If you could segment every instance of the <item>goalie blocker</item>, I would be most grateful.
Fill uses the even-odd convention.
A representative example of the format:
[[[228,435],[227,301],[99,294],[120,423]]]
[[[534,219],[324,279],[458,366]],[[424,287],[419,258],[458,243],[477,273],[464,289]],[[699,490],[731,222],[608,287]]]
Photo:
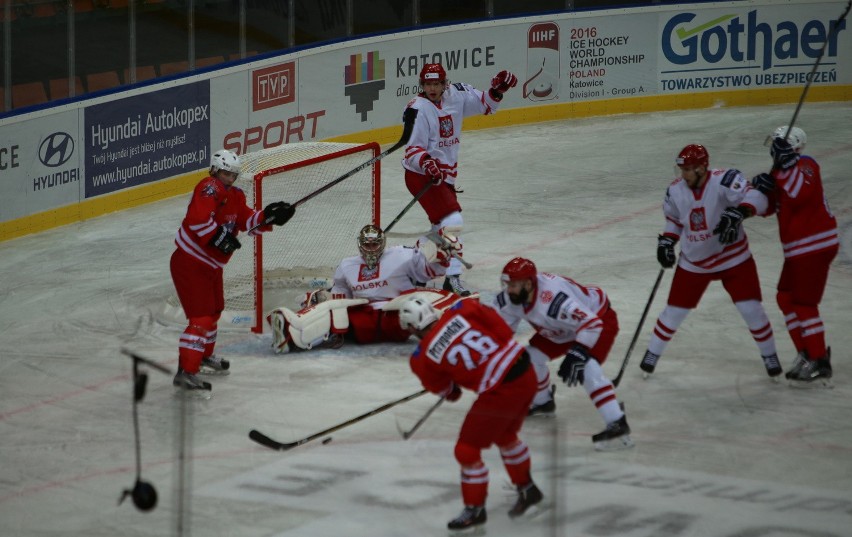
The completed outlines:
[[[405,299],[413,295],[422,297],[434,305],[441,312],[464,299],[478,299],[478,295],[463,297],[444,290],[418,288],[406,292],[382,305],[369,303],[368,299],[352,299],[334,296],[323,290],[309,293],[300,310],[296,312],[284,307],[272,311],[266,318],[273,331],[273,348],[276,353],[304,351],[319,347],[340,347],[346,334],[358,344],[384,342],[403,342],[411,335],[399,327],[398,311]]]

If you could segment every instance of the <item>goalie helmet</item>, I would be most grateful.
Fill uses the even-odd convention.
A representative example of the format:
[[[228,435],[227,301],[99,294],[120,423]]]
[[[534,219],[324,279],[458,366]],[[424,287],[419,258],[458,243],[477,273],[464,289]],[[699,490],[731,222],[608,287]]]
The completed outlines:
[[[775,138],[786,138],[793,150],[797,153],[801,153],[805,147],[807,139],[806,134],[801,128],[795,126],[789,129],[789,133],[787,132],[789,127],[785,125],[777,128],[766,138],[764,145],[768,147],[772,145]]]
[[[537,269],[534,263],[528,259],[520,257],[515,257],[508,262],[503,269],[501,276],[501,282],[506,283],[513,281],[524,280],[535,280],[537,273]]]
[[[709,162],[709,155],[704,146],[697,144],[691,144],[684,147],[678,155],[676,159],[676,164],[678,167],[691,166],[702,166],[707,169]]]
[[[372,224],[368,224],[361,229],[358,235],[357,240],[359,251],[363,260],[370,269],[375,267],[383,253],[386,243],[386,239],[383,231],[378,227]]]
[[[211,156],[210,174],[214,175],[221,170],[235,174],[239,174],[241,170],[241,160],[236,154],[228,150],[223,149],[216,152]]]
[[[440,315],[431,302],[421,297],[415,296],[411,296],[402,306],[399,312],[399,318],[401,329],[409,329],[422,330],[438,320]]]
[[[436,63],[426,63],[423,67],[420,73],[420,83],[422,84],[429,80],[436,80],[445,83],[446,81],[446,72],[440,64]]]

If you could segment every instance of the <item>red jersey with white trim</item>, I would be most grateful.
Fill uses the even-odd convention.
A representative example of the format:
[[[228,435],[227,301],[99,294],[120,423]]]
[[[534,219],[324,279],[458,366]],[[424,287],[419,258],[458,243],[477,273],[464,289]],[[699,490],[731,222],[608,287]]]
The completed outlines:
[[[492,308],[481,304],[478,300],[461,300],[444,312],[442,316],[416,347],[410,359],[410,367],[428,391],[438,394],[447,393],[453,383],[478,393],[483,393],[499,385],[511,367],[525,350],[513,337],[513,331]]]
[[[342,298],[367,298],[375,309],[380,309],[385,302],[415,288],[413,282],[426,282],[445,274],[447,269],[437,262],[429,263],[419,249],[400,246],[386,248],[375,267],[370,269],[359,255],[343,259],[336,270],[331,291],[332,295],[338,295]]]
[[[713,169],[707,171],[708,176],[703,186],[697,189],[691,189],[683,178],[678,178],[668,187],[663,204],[663,212],[666,220],[663,234],[680,239],[680,254],[678,264],[681,268],[697,273],[713,273],[725,270],[743,263],[752,256],[744,229],[741,225],[737,237],[733,244],[723,245],[713,231],[720,221],[721,215],[726,208],[743,205],[752,209],[755,214],[761,214],[769,204],[766,196],[751,187],[740,171],[735,169]]]
[[[545,272],[538,272],[536,280],[536,285],[531,303],[527,305],[516,305],[511,302],[505,290],[496,295],[493,306],[514,331],[523,319],[532,325],[538,334],[556,343],[567,343],[573,341],[580,343],[588,348],[595,347],[603,327],[602,315],[609,309],[609,300],[605,292],[600,288],[582,285],[569,278]]]
[[[225,226],[234,236],[257,225],[264,218],[263,211],[256,211],[247,206],[245,193],[237,186],[226,187],[218,178],[209,176],[197,184],[189,203],[186,215],[179,228],[175,240],[177,247],[199,260],[215,268],[223,268],[233,254],[225,254],[214,246],[208,244],[220,225]],[[263,226],[248,234],[252,236],[272,229],[271,226]]]
[[[437,105],[424,96],[417,96],[408,103],[407,107],[418,110],[411,137],[406,147],[402,162],[403,168],[425,175],[422,163],[428,156],[438,160],[447,183],[454,184],[457,176],[458,155],[463,118],[473,115],[487,115],[496,111],[498,104],[487,92],[483,92],[465,83],[449,84],[442,95],[441,102]]]
[[[777,211],[780,237],[783,247],[785,259],[820,252],[840,247],[836,219],[832,213],[824,193],[819,164],[810,156],[802,156],[794,167],[787,170],[777,170],[773,172],[776,182],[776,188],[773,194],[776,201],[775,207],[769,207],[767,215]]]

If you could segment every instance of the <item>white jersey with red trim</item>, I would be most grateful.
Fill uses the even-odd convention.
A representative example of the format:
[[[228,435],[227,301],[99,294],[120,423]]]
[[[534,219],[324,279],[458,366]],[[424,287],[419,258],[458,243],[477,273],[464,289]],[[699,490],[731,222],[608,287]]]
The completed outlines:
[[[770,213],[774,208],[778,215],[779,232],[784,251],[784,257],[789,258],[839,248],[839,239],[836,219],[830,209],[824,192],[819,165],[811,157],[802,156],[796,165],[788,170],[776,170],[773,174],[776,180],[776,188],[773,194],[776,200],[776,207],[769,207]]]
[[[454,184],[458,173],[457,166],[463,118],[473,115],[487,115],[496,111],[498,104],[487,92],[483,92],[465,83],[449,84],[441,97],[441,102],[437,105],[425,97],[417,96],[408,103],[407,108],[412,108],[418,111],[411,137],[406,147],[402,162],[403,168],[425,175],[422,163],[428,156],[436,159],[445,175],[445,181],[450,184]]]
[[[505,289],[495,297],[493,306],[512,329],[516,330],[521,320],[525,320],[532,325],[538,334],[556,343],[564,343],[575,341],[589,348],[595,347],[603,327],[602,315],[609,309],[609,300],[605,292],[600,288],[582,285],[569,278],[545,272],[537,273],[535,294],[530,305],[518,305],[511,303]]]
[[[336,270],[331,293],[336,298],[367,298],[375,309],[380,309],[385,302],[415,288],[413,282],[426,282],[445,274],[446,268],[437,263],[429,263],[419,249],[401,246],[393,246],[385,250],[374,268],[370,269],[359,255],[343,259]]]
[[[678,178],[668,187],[663,204],[663,212],[666,220],[663,234],[680,238],[680,254],[678,263],[681,268],[698,273],[714,273],[739,265],[751,257],[748,241],[742,225],[733,244],[724,245],[713,232],[726,208],[743,205],[752,209],[757,215],[766,210],[768,202],[766,196],[752,188],[740,171],[735,169],[713,169],[707,171],[708,176],[703,186],[697,189],[690,188],[682,178]]]

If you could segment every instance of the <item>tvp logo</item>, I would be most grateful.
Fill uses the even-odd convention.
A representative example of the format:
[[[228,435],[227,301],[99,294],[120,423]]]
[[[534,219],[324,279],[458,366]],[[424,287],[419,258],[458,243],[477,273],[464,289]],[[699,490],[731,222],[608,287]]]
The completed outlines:
[[[378,99],[379,92],[385,88],[385,61],[379,57],[378,51],[373,51],[366,54],[366,60],[360,53],[351,55],[349,64],[345,66],[344,75],[345,85],[344,94],[350,98],[350,103],[354,105],[357,113],[361,113],[361,122],[366,122],[368,113],[372,111],[374,102]]]
[[[295,61],[257,70],[252,72],[252,110],[257,111],[270,108],[295,101],[296,86]]]

